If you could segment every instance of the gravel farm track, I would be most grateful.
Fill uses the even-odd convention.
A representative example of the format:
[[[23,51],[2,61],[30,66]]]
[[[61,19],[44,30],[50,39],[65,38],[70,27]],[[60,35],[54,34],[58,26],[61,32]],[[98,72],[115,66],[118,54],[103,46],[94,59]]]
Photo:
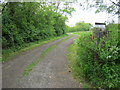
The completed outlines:
[[[2,65],[2,88],[80,88],[80,86],[79,82],[74,79],[72,73],[69,68],[68,66],[67,53],[67,48],[72,44],[74,40],[74,39],[78,36],[74,35],[73,36],[69,35],[69,36],[64,37],[60,39],[50,42],[39,47],[37,47],[31,50],[24,52],[19,55],[15,56],[12,60],[10,60]],[[30,64],[33,61],[39,58],[40,54],[46,49],[53,45],[57,45],[56,47],[49,52],[44,56],[43,60],[40,61],[32,70],[29,74],[28,76],[22,76],[22,73],[26,66]],[[64,40],[66,41],[60,42],[63,40],[70,36],[71,36],[69,39]]]

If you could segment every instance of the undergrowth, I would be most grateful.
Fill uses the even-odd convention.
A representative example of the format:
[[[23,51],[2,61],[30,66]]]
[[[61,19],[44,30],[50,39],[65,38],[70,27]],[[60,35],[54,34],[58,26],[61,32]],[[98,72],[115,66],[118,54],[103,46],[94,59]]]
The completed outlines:
[[[79,81],[81,87],[84,88],[94,88],[87,82],[86,82],[84,78],[83,79],[84,73],[82,73],[82,71],[80,67],[78,66],[77,61],[77,56],[78,58],[77,51],[78,47],[77,40],[79,39],[76,39],[73,44],[71,44],[67,51],[68,51],[67,58],[68,56],[69,67],[72,71],[74,78]],[[76,32],[76,34],[80,34],[78,33]]]
[[[97,40],[95,37],[92,41],[90,38],[90,34],[88,33],[79,33],[79,39],[77,43],[78,45],[77,53],[77,57],[76,61],[79,68],[81,68],[81,70],[77,72],[81,72],[83,73],[83,77],[85,80],[86,81],[98,88],[118,88],[120,85],[120,73],[119,75],[120,69],[120,64],[119,60],[120,56],[120,48],[118,44],[118,32],[117,25],[108,25],[107,29],[109,30],[108,38],[104,37],[100,39],[100,44],[98,45],[96,45]]]
[[[72,45],[71,46],[68,51],[69,51],[68,57],[70,62],[70,66],[72,69],[76,78],[81,82],[83,83],[83,88],[84,86],[84,82],[88,82],[90,86],[97,88],[119,88],[120,84],[120,48],[120,43],[118,38],[119,36],[118,25],[116,24],[109,24],[106,29],[109,31],[108,36],[106,37],[102,37],[99,44],[95,43],[97,42],[97,38],[92,39],[90,38],[92,33],[93,32],[76,32],[73,34],[77,34],[79,35],[79,39]]]

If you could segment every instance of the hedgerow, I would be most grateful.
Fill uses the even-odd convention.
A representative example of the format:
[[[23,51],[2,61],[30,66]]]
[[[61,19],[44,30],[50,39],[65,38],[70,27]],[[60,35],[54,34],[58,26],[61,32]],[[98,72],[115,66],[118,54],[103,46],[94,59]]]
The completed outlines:
[[[77,54],[78,56],[77,61],[78,67],[80,67],[83,74],[83,78],[87,81],[89,82],[96,87],[105,88],[114,88],[119,87],[120,83],[120,64],[120,60],[119,62],[120,56],[120,49],[118,37],[118,25],[116,24],[111,24],[107,26],[107,30],[109,31],[108,37],[105,37],[101,38],[100,43],[99,45],[96,44],[97,40],[95,37],[92,41],[89,34],[87,34],[81,35],[78,41],[78,47]]]
[[[72,8],[65,6],[63,7],[66,7],[61,9],[57,7],[57,3],[41,2],[8,2],[6,3],[2,3],[3,8],[2,9],[2,38],[3,44],[2,42],[3,49],[7,49],[13,47],[20,46],[25,43],[34,42],[40,40],[45,39],[50,37],[59,36],[66,33],[66,27],[65,22],[67,19],[67,17],[62,15],[62,13],[66,13],[69,14],[72,12]],[[69,12],[69,13],[66,12],[70,11]],[[66,11],[61,11],[64,10]]]

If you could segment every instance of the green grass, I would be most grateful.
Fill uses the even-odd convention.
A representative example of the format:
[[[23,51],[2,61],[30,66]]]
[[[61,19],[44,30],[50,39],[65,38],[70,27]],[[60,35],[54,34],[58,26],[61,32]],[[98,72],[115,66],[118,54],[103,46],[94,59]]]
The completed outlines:
[[[73,34],[78,34],[76,35],[82,36],[88,34],[92,34],[92,31],[81,31],[79,32],[73,32]]]
[[[0,64],[2,61],[2,56],[0,56]]]
[[[10,60],[15,56],[21,53],[35,48],[36,47],[42,46],[42,45],[52,41],[54,41],[63,37],[67,36],[68,35],[64,35],[57,37],[49,38],[42,40],[40,40],[36,42],[27,43],[21,46],[17,47],[4,50],[3,48],[2,53],[2,60],[1,60],[3,63]]]
[[[87,83],[83,77],[84,76],[81,69],[77,64],[77,58],[78,60],[77,56],[78,58],[77,51],[78,47],[77,42],[78,38],[82,35],[86,34],[86,33],[86,32],[75,32],[76,33],[72,33],[75,34],[79,35],[72,45],[70,45],[70,46],[67,51],[68,51],[67,58],[68,58],[69,66],[73,72],[73,74],[74,78],[80,82],[82,86],[82,88],[93,88],[88,82]],[[92,32],[87,32],[87,33],[90,33]]]
[[[73,36],[74,35],[70,36],[62,40],[58,43],[49,47],[41,53],[40,57],[36,60],[35,59],[32,63],[25,67],[24,71],[23,71],[22,75],[25,76],[29,75],[30,71],[32,71],[33,68],[42,60],[43,60],[43,59],[45,55],[56,47],[58,47],[56,46],[63,42],[67,40]]]

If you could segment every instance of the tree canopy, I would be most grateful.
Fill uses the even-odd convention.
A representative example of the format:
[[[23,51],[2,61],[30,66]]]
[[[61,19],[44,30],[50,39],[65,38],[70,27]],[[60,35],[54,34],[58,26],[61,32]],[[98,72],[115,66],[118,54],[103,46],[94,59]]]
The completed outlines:
[[[68,7],[69,3],[66,6],[66,3],[61,3],[40,2],[8,2],[2,4],[3,8],[2,9],[2,21],[3,27],[2,25],[3,30],[2,31],[3,48],[6,48],[13,47],[17,45],[21,45],[21,44],[35,41],[47,38],[49,37],[58,36],[66,33],[66,27],[65,22],[67,19],[67,15],[64,14],[71,14],[72,11],[74,11],[74,9],[70,7]],[[64,6],[61,9],[59,6],[61,4]]]

